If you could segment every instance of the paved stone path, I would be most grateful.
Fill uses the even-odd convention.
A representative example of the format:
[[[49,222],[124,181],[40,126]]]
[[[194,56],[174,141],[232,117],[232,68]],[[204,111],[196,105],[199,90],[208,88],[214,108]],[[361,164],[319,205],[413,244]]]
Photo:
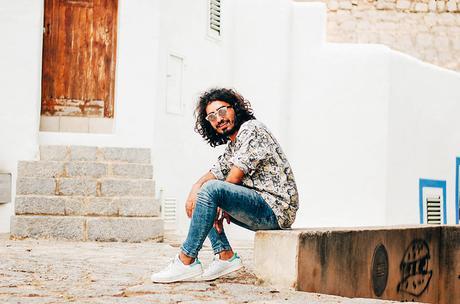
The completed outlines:
[[[149,279],[151,273],[164,267],[178,250],[178,243],[173,241],[166,243],[118,243],[72,242],[41,240],[9,240],[7,236],[0,236],[0,303],[102,303],[199,303],[203,302],[218,303],[396,303],[389,301],[381,301],[366,299],[352,299],[294,291],[289,289],[283,290],[265,285],[253,275],[253,250],[248,246],[240,246],[236,249],[244,262],[245,269],[213,282],[193,282],[169,284],[152,284]],[[204,248],[199,257],[205,266],[212,260],[212,253],[209,248]]]

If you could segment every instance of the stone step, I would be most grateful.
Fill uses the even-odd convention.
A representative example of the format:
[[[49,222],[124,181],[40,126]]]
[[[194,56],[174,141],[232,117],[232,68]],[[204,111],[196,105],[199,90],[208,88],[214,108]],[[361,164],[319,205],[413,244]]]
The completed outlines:
[[[79,216],[111,216],[134,217],[149,217],[160,216],[160,202],[151,197],[96,197],[74,196],[48,196],[18,195],[15,201],[15,215],[56,215]]]
[[[60,161],[20,161],[18,164],[18,177],[38,177],[42,178],[69,177],[91,177],[98,178],[105,177],[128,178],[132,178],[151,179],[153,176],[153,169],[152,165],[148,164],[122,163],[105,162],[85,161],[72,161],[68,162]]]
[[[284,287],[294,287],[298,290],[302,291],[362,298],[375,298],[408,302],[450,303],[460,295],[460,226],[416,226],[412,227],[386,227],[346,229],[342,228],[328,229],[300,229],[277,231],[258,231],[255,238],[254,257],[256,275],[265,282]]]
[[[151,160],[151,153],[149,148],[131,148],[109,147],[74,146],[43,145],[45,146],[40,146],[40,160],[59,161],[103,161],[116,162],[135,163],[150,164]]]
[[[16,239],[31,238],[62,239],[76,241],[109,241],[138,242],[151,240],[158,241],[162,241],[163,237],[163,220],[155,217],[90,217],[68,216],[38,216],[16,215],[11,218],[11,237]]]
[[[92,178],[47,178],[25,177],[19,177],[17,180],[17,195],[45,195],[49,196],[53,195],[74,196],[123,197],[136,196],[142,196],[153,197],[155,194],[155,182],[151,179],[138,179],[102,178],[98,179]]]

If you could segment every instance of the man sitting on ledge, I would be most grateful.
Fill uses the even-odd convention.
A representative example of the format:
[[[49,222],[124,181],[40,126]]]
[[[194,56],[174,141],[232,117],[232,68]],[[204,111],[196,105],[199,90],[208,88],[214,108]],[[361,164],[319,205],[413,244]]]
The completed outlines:
[[[212,168],[193,185],[185,205],[186,212],[191,221],[188,235],[179,252],[165,269],[151,276],[153,282],[166,283],[190,280],[212,280],[242,268],[241,258],[232,250],[223,229],[223,219],[253,231],[281,229],[289,228],[294,221],[298,205],[298,193],[292,170],[278,142],[264,124],[255,119],[250,103],[234,90],[222,88],[209,90],[201,95],[196,108],[196,119],[195,130],[213,147],[228,143],[226,149]],[[210,239],[214,253],[219,255],[204,272],[198,258],[198,254],[206,237]]]

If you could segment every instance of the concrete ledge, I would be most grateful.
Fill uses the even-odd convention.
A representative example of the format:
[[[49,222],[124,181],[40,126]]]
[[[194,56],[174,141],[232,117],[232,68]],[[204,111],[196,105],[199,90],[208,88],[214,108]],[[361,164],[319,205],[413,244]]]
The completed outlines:
[[[388,227],[290,230],[278,231],[260,231],[256,233],[254,254],[256,275],[261,279],[272,284],[285,287],[295,287],[297,290],[350,297],[373,298],[402,301],[414,301],[432,303],[452,303],[451,299],[458,299],[460,292],[460,226],[413,226],[411,227]]]

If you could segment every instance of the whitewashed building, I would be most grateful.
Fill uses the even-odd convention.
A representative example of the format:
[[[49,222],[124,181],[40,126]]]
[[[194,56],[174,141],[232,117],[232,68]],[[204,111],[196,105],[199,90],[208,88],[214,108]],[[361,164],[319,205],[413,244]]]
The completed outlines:
[[[251,101],[257,118],[267,124],[279,139],[292,165],[300,193],[300,209],[294,227],[395,225],[434,222],[459,224],[460,119],[460,74],[428,64],[382,45],[338,44],[326,42],[326,9],[324,3],[282,0],[192,0],[118,0],[113,88],[113,112],[99,116],[44,113],[42,99],[44,37],[47,33],[44,0],[0,0],[0,140],[0,171],[2,178],[2,201],[0,205],[0,232],[10,232],[10,219],[14,212],[18,161],[38,159],[40,145],[59,145],[151,148],[156,195],[168,208],[168,226],[184,234],[189,226],[183,206],[191,184],[211,166],[221,149],[211,149],[193,130],[193,113],[197,96],[205,89],[217,86],[233,87]],[[230,225],[230,233],[242,238],[251,238],[252,234]],[[68,0],[66,4],[87,7],[90,0]]]

